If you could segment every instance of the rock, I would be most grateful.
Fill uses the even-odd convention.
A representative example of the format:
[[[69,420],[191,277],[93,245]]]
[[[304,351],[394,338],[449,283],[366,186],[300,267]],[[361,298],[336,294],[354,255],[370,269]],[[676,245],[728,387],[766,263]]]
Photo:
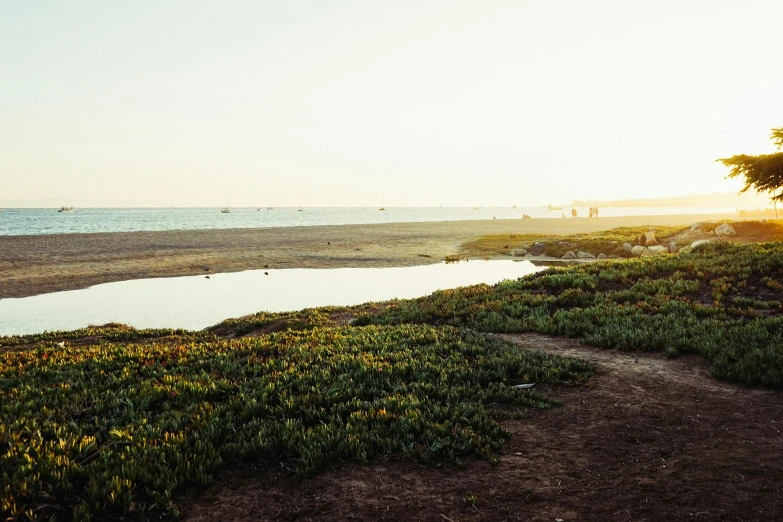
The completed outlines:
[[[631,243],[627,242],[625,242],[622,246],[623,249],[630,252],[632,250],[633,246]]]
[[[653,254],[657,254],[668,253],[669,251],[669,247],[660,245],[654,245],[646,248]]]
[[[642,252],[641,255],[641,257],[649,257],[657,255],[657,253],[646,247]]]
[[[531,219],[533,218],[529,215],[525,214],[524,213],[522,219]]]
[[[567,251],[562,257],[562,259],[573,259],[577,258],[576,253],[575,255],[573,251]]]
[[[673,241],[669,243],[668,249],[670,253],[677,253],[679,250],[679,248],[676,242]]]
[[[640,256],[647,249],[643,246],[636,245],[638,246],[633,246],[631,250],[631,254],[636,256]]]
[[[707,244],[712,242],[714,240],[710,239],[701,239],[703,240],[698,240],[693,242],[690,246],[692,250],[696,250],[699,246]]]
[[[539,255],[543,254],[546,248],[546,244],[542,242],[535,242],[528,250],[534,254]]]
[[[532,254],[528,253],[523,256],[525,258],[530,258],[537,257]]]
[[[523,257],[524,255],[528,253],[526,249],[521,248],[511,249],[510,255],[514,257]]]
[[[679,250],[679,253],[688,253],[692,251],[692,247],[691,246],[687,246],[682,248]]]
[[[644,234],[645,241],[644,245],[646,246],[657,245],[657,240],[653,231],[649,231]]]
[[[717,227],[716,227],[714,231],[716,235],[721,236],[732,236],[736,235],[736,231],[732,226],[727,223],[724,223]]]
[[[582,251],[578,251],[576,255],[578,259],[595,259],[594,255],[590,253]]]
[[[693,231],[699,231],[703,232],[710,233],[715,229],[716,221],[706,221],[704,222],[698,222],[691,225],[690,230]]]
[[[606,259],[610,257],[603,253],[599,253],[599,256],[598,254],[597,259]]]

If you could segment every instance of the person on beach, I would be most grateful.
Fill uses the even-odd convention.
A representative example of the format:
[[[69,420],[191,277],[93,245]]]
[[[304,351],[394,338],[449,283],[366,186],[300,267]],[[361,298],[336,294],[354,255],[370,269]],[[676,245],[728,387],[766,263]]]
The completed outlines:
[[[578,213],[576,209],[574,208],[572,208],[571,213],[572,217],[577,217]]]
[[[598,218],[599,211],[598,207],[595,207],[594,210],[594,217]]]
[[[591,206],[589,209],[589,216],[587,217],[592,218],[593,218],[594,209]]]

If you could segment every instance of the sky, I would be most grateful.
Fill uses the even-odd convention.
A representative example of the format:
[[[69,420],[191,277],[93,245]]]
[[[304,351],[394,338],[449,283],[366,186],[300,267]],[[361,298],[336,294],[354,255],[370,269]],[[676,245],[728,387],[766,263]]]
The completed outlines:
[[[383,1],[145,1],[123,2],[7,0],[0,4],[0,204],[22,206],[42,199],[83,206],[277,206],[463,206],[559,204],[578,199],[640,198],[737,191],[742,185],[713,160],[735,154],[773,152],[769,129],[783,126],[783,1],[659,0],[654,2],[593,0]]]

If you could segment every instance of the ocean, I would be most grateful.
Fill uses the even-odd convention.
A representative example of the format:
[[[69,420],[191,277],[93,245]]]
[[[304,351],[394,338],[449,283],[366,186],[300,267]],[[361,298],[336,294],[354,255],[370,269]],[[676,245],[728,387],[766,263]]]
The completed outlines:
[[[231,213],[222,213],[216,208],[80,208],[71,213],[61,213],[54,209],[5,209],[0,214],[0,235],[28,235],[82,233],[210,229],[249,228],[357,224],[504,219],[521,219],[525,213],[534,218],[560,218],[563,213],[570,216],[570,207],[559,210],[549,210],[545,207],[390,207],[380,211],[377,207],[341,207],[299,208],[282,207],[269,209],[237,208]],[[608,207],[600,209],[600,217],[643,215],[731,213],[738,211],[733,208],[710,207]],[[580,216],[588,216],[588,208],[577,208]]]

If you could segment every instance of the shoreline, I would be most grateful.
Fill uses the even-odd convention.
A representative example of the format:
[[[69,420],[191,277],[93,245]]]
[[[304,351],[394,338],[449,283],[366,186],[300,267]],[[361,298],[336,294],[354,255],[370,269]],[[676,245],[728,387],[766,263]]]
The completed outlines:
[[[625,226],[683,226],[706,220],[740,220],[737,213],[723,214],[695,214],[583,218],[553,218],[391,223],[360,225],[332,225],[139,232],[86,233],[0,236],[0,298],[15,298],[83,288],[103,283],[143,278],[168,277],[258,269],[379,267],[412,266],[442,262],[446,256],[461,253],[462,244],[481,235],[526,233],[567,234],[595,232]]]

